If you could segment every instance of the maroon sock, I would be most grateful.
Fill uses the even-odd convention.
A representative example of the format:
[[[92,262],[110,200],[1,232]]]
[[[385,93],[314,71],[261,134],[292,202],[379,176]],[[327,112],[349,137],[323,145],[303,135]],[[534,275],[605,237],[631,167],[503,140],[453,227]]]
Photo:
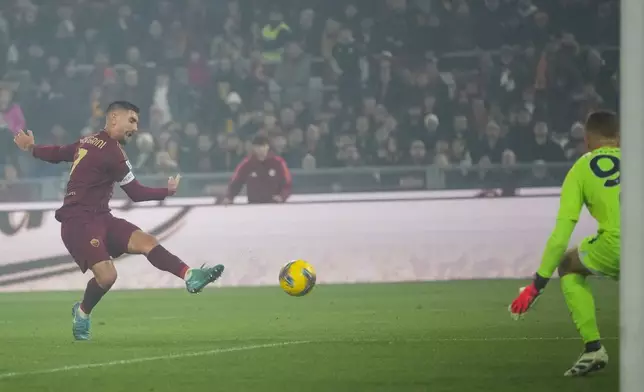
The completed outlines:
[[[148,253],[147,258],[151,264],[160,270],[168,272],[182,279],[184,278],[186,272],[188,271],[189,267],[176,256],[172,254],[161,245],[157,245]]]
[[[85,314],[89,314],[92,310],[105,294],[110,289],[105,289],[99,286],[95,278],[92,278],[87,285],[81,305],[81,309]]]

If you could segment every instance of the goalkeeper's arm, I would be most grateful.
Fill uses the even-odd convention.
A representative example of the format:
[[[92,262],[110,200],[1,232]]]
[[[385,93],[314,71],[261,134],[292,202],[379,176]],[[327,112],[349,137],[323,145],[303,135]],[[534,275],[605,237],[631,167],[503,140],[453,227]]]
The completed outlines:
[[[557,221],[555,228],[547,242],[542,258],[541,264],[535,275],[534,280],[535,288],[539,291],[543,290],[554,273],[561,263],[564,256],[571,236],[577,221],[559,217]]]
[[[554,272],[561,263],[567,247],[568,243],[580,214],[583,201],[581,183],[575,175],[575,167],[573,167],[566,178],[562,187],[559,211],[556,226],[548,241],[542,257],[541,265],[534,277],[532,284],[522,289],[519,295],[512,303],[509,308],[513,318],[517,319],[524,313],[530,309],[547,284]]]
[[[581,209],[583,205],[583,195],[581,183],[576,173],[575,167],[573,167],[567,176],[562,187],[560,199],[560,206],[555,228],[547,242],[542,258],[541,264],[535,275],[534,282],[535,288],[539,291],[543,290],[556,269],[559,267],[565,254],[570,239],[580,215]]]

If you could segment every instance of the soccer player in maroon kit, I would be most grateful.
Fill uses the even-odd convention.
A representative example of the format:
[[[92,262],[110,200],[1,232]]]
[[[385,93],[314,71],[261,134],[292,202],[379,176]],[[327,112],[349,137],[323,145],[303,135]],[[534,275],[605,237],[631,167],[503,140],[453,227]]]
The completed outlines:
[[[144,254],[153,266],[183,279],[190,294],[200,292],[205,286],[219,278],[223,272],[225,266],[191,268],[157,242],[155,238],[128,221],[113,216],[108,205],[112,195],[114,182],[118,183],[132,201],[163,200],[175,193],[179,184],[180,176],[169,178],[167,188],[150,188],[139,184],[131,170],[132,167],[122,147],[138,130],[138,108],[129,102],[117,101],[109,105],[106,111],[106,122],[104,130],[93,135],[85,137],[72,144],[61,146],[36,146],[32,131],[20,132],[15,136],[15,142],[22,150],[30,151],[35,158],[52,163],[68,162],[72,163],[63,205],[54,215],[61,224],[61,237],[67,249],[84,274],[89,268],[94,276],[88,283],[82,300],[73,306],[73,335],[76,340],[88,340],[90,336],[90,313],[115,282],[118,274],[111,259],[126,254]]]
[[[253,149],[251,154],[238,165],[229,184],[223,204],[231,204],[235,196],[239,194],[244,184],[247,186],[248,202],[252,204],[269,203],[284,203],[291,194],[292,182],[291,175],[284,159],[269,152],[269,139],[262,135],[256,135],[252,142]]]

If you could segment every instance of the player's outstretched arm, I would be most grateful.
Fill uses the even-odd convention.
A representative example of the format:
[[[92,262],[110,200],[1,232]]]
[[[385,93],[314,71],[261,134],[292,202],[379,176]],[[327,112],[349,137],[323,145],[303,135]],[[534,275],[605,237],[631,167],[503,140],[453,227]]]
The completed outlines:
[[[167,188],[158,188],[146,187],[136,180],[135,176],[132,171],[132,166],[126,156],[122,149],[116,150],[116,157],[112,162],[111,168],[113,181],[117,182],[130,199],[134,202],[153,201],[160,201],[170,196],[175,194],[180,180],[180,174],[175,177],[170,177]]]
[[[542,258],[541,265],[535,274],[532,284],[522,289],[519,295],[510,306],[510,311],[515,318],[528,311],[545,288],[547,284],[564,257],[569,241],[580,215],[583,204],[583,195],[581,183],[574,166],[567,176],[562,187],[560,199],[560,205],[555,228],[547,242]]]
[[[121,187],[131,200],[135,202],[152,201],[160,201],[176,193],[180,179],[180,175],[168,178],[168,188],[153,188],[144,186],[135,179],[133,173],[129,179],[130,173],[120,183]]]
[[[30,151],[35,158],[51,163],[70,162],[74,161],[77,145],[77,143],[62,146],[54,145],[47,145],[39,146],[35,144],[35,139],[32,131],[28,130],[29,131],[21,131],[16,134],[14,138],[14,141],[18,147],[24,151]]]

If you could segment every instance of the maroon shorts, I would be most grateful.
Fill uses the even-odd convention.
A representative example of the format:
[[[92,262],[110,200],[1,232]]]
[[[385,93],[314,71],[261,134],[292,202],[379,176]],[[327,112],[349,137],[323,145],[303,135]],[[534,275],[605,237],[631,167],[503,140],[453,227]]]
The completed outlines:
[[[65,246],[83,273],[90,269],[97,263],[115,258],[127,252],[129,240],[133,232],[140,230],[137,226],[123,219],[116,218],[109,213],[65,220],[61,224],[61,237]]]

